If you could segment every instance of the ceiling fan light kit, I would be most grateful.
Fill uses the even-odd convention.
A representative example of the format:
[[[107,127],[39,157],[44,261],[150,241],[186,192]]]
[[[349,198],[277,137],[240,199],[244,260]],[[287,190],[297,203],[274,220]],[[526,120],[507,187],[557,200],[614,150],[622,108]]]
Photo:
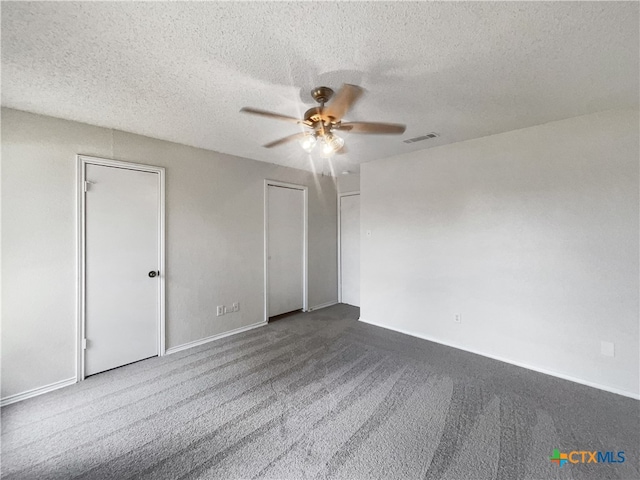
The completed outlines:
[[[298,124],[311,131],[300,132],[266,144],[264,148],[272,148],[296,140],[306,152],[311,153],[320,139],[322,144],[321,156],[327,158],[343,149],[345,141],[333,131],[342,131],[359,134],[400,134],[404,133],[406,126],[398,124],[377,123],[365,122],[354,122],[342,123],[342,119],[363,93],[364,89],[356,85],[344,84],[336,94],[331,88],[322,86],[312,90],[311,95],[320,105],[307,110],[302,120],[292,117],[249,107],[242,108],[241,112],[257,115]],[[324,105],[332,99],[328,106]]]

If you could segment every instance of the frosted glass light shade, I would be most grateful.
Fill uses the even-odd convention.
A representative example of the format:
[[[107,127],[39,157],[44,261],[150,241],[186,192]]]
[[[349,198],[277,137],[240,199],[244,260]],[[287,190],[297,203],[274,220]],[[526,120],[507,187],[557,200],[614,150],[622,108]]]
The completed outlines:
[[[323,157],[326,158],[330,157],[337,151],[341,149],[344,145],[344,139],[336,135],[331,134],[324,137],[324,143],[322,151]]]
[[[311,152],[314,148],[317,142],[316,137],[313,135],[309,134],[302,138],[299,142],[301,146],[306,152],[311,153]]]

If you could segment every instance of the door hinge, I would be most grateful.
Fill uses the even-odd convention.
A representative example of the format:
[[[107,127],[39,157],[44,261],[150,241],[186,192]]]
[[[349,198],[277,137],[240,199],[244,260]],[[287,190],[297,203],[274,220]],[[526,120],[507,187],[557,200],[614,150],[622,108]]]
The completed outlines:
[[[85,350],[86,350],[87,346],[87,340],[86,338],[82,340],[82,349]]]
[[[89,186],[93,184],[93,182],[88,181],[84,181],[84,192],[88,192],[89,188]]]

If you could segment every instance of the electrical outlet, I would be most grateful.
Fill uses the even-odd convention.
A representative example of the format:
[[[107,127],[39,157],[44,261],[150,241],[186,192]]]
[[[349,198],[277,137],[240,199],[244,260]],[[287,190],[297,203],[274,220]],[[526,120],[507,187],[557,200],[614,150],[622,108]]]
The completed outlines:
[[[462,316],[460,315],[462,314],[455,314],[455,315],[454,319],[455,323],[461,323]]]
[[[610,357],[614,357],[615,355],[615,347],[613,342],[603,341],[601,341],[601,354],[604,356]]]
[[[234,304],[233,302],[233,312],[238,312],[239,310],[239,302],[235,302]]]
[[[217,316],[221,316],[224,315],[225,311],[224,310],[224,306],[217,306]]]

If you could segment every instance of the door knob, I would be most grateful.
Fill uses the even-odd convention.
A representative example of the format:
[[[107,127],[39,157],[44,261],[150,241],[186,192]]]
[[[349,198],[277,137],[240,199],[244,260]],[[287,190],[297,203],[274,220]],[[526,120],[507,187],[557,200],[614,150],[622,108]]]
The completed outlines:
[[[150,271],[148,274],[149,277],[153,278],[159,275],[160,272],[158,271]]]

